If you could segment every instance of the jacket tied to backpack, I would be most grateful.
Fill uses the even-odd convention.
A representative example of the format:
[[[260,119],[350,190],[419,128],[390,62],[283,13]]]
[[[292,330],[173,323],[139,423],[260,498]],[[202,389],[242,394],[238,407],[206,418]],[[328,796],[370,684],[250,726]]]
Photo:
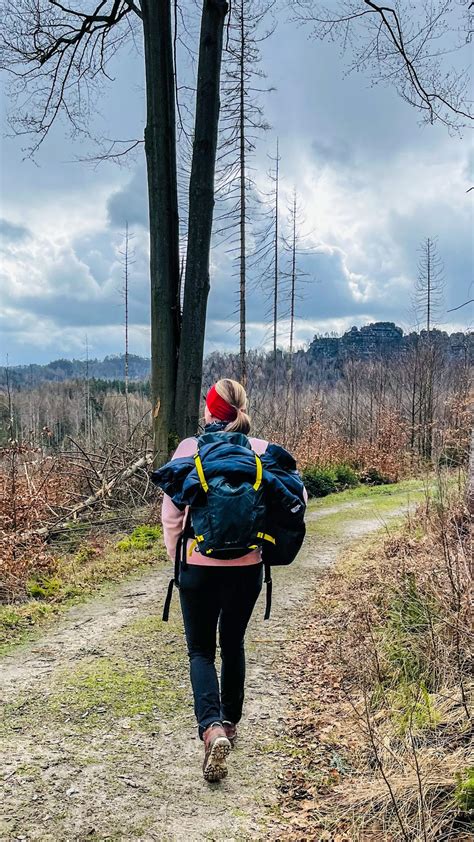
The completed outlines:
[[[181,511],[188,507],[185,529],[176,551],[175,576],[170,585],[168,595],[170,600],[173,582],[179,587],[179,568],[187,563],[186,550],[190,539],[189,555],[195,548],[206,557],[219,559],[224,565],[226,560],[239,557],[252,549],[261,548],[267,586],[267,603],[266,618],[269,613],[271,594],[270,565],[282,565],[292,563],[302,544],[304,537],[305,491],[293,457],[282,447],[271,443],[260,457],[254,452],[247,437],[240,433],[204,433],[197,439],[195,456],[178,457],[152,473],[152,481],[162,489]]]

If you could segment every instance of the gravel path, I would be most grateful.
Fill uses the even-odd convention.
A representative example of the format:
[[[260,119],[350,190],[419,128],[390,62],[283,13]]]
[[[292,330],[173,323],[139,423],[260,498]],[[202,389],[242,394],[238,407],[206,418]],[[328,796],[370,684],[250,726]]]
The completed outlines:
[[[265,826],[276,803],[279,768],[279,739],[284,732],[287,692],[279,667],[304,627],[304,615],[322,572],[350,542],[381,527],[374,500],[374,515],[367,519],[368,500],[363,499],[360,519],[353,504],[350,519],[342,519],[331,536],[317,537],[317,519],[347,509],[347,503],[319,508],[311,514],[307,542],[295,565],[274,573],[274,595],[271,622],[263,622],[264,594],[256,607],[247,638],[247,682],[245,720],[239,730],[240,742],[230,758],[230,776],[217,786],[204,783],[200,771],[202,747],[196,736],[181,622],[176,594],[169,625],[162,624],[160,617],[168,576],[160,569],[118,587],[112,594],[70,609],[54,629],[33,643],[20,647],[2,661],[0,692],[5,711],[2,739],[2,799],[4,816],[0,824],[0,840],[52,840],[59,842],[90,840],[227,840],[265,839]],[[400,513],[400,497],[388,514],[385,508],[384,518]]]

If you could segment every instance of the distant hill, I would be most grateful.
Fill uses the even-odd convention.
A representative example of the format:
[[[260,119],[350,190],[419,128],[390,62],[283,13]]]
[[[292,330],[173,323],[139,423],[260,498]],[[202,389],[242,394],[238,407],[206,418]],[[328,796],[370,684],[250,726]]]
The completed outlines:
[[[342,363],[346,358],[372,359],[392,357],[414,346],[417,341],[426,337],[426,332],[405,334],[401,328],[391,322],[376,322],[359,328],[353,327],[341,337],[333,336],[315,336],[307,351],[298,353],[319,364],[323,362]],[[10,381],[13,387],[31,388],[44,381],[55,382],[87,378],[110,381],[124,381],[124,355],[111,355],[102,360],[93,359],[88,361],[78,360],[58,359],[44,365],[34,364],[10,367],[9,372]],[[474,361],[474,332],[448,334],[435,329],[431,333],[431,339],[439,345],[449,359],[463,359],[467,357]],[[150,359],[134,355],[129,355],[129,376],[131,380],[146,381],[150,374]],[[0,386],[6,386],[6,372],[3,367],[0,371]]]
[[[55,382],[88,378],[95,379],[124,381],[124,355],[110,355],[101,360],[93,359],[88,361],[78,360],[58,359],[44,365],[33,364],[10,367],[9,374],[11,384],[15,387],[32,387],[44,381]],[[129,355],[129,377],[133,380],[145,380],[149,378],[150,372],[150,359],[134,355]],[[6,374],[5,369],[0,369],[0,385],[6,385]]]

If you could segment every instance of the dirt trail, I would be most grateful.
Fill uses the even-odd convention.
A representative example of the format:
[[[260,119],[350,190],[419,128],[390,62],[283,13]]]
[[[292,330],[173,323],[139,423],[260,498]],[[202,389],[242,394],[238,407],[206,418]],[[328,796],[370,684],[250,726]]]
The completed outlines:
[[[347,504],[318,509],[311,518],[308,538],[303,552],[292,568],[276,570],[271,622],[263,622],[263,594],[258,603],[247,638],[248,671],[245,712],[239,744],[230,758],[230,777],[219,785],[209,786],[199,777],[202,748],[197,738],[192,710],[182,628],[176,594],[169,626],[161,624],[160,614],[168,578],[163,569],[125,583],[110,595],[71,609],[54,630],[4,659],[0,683],[0,695],[6,711],[2,740],[2,801],[5,815],[0,825],[0,840],[49,840],[56,842],[91,840],[228,840],[265,839],[265,824],[277,799],[279,740],[284,732],[288,690],[278,669],[304,625],[304,616],[322,570],[332,563],[349,542],[382,526],[375,499],[373,516],[367,518],[367,499],[352,506],[351,517],[338,522],[331,535],[318,535],[318,519],[346,510]],[[395,495],[391,509],[384,505],[383,519],[398,514],[405,504]]]

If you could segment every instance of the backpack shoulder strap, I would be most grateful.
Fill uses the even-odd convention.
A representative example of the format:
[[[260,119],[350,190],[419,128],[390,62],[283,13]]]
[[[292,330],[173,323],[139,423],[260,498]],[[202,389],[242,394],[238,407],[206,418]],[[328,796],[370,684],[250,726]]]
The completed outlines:
[[[266,585],[266,602],[264,620],[268,620],[270,616],[272,600],[272,585],[271,568],[268,563],[264,563],[264,582]]]
[[[163,622],[168,622],[169,618],[169,614],[174,585],[179,589],[180,583],[180,571],[187,566],[186,554],[187,538],[195,536],[191,526],[189,511],[185,521],[183,531],[178,539],[175,552],[174,571],[174,576],[169,582],[163,610],[162,618]]]

